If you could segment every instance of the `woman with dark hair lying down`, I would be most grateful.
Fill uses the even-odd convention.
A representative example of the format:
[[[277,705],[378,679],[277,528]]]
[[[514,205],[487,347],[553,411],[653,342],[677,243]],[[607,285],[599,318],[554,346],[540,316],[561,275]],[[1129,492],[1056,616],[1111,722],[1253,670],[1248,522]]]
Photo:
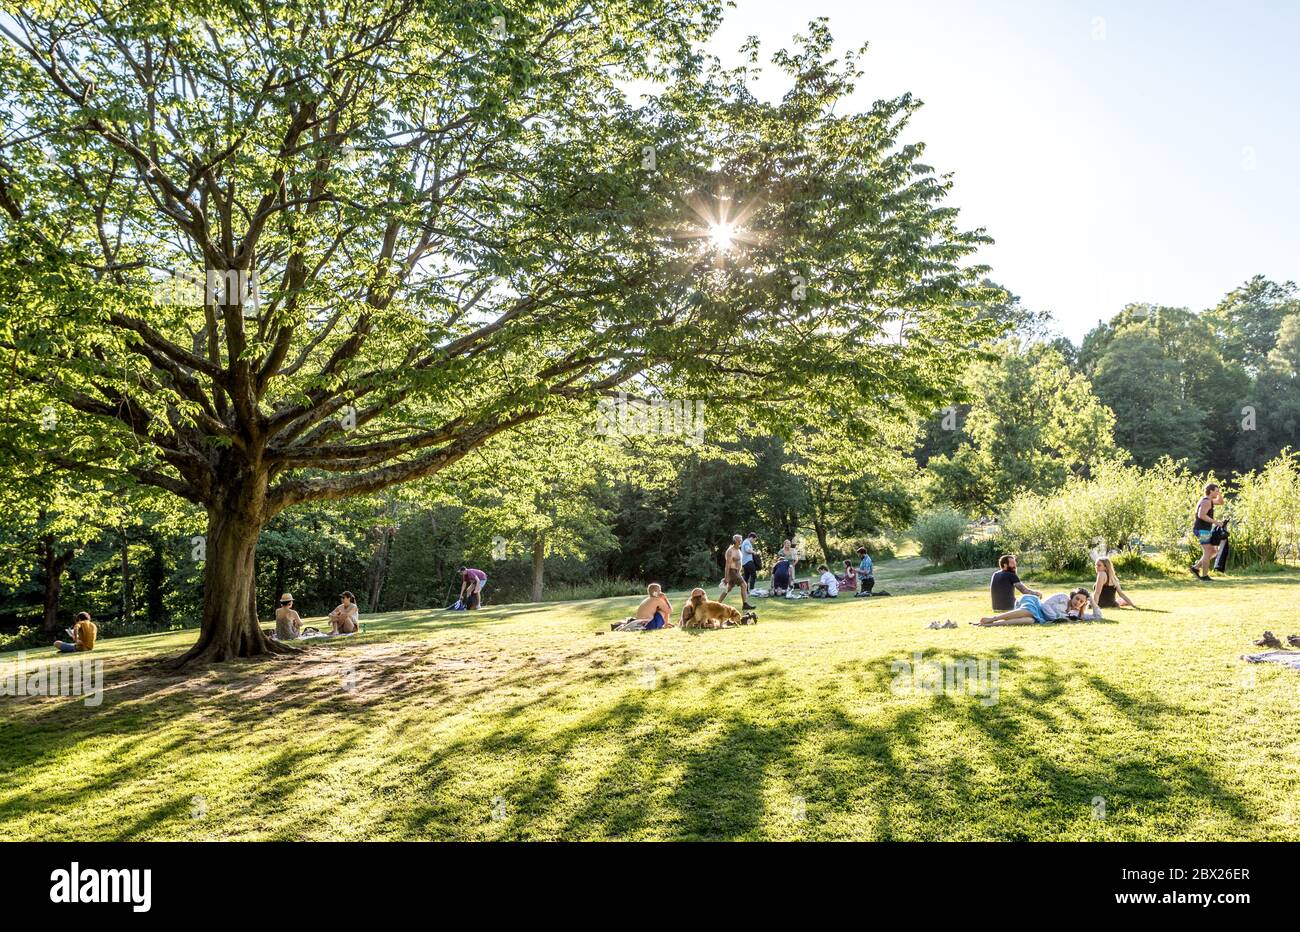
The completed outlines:
[[[1068,593],[1060,593],[1044,598],[1033,595],[1024,595],[1017,600],[1013,609],[993,616],[986,616],[971,624],[978,626],[995,626],[1049,624],[1057,621],[1100,620],[1102,616],[1090,593],[1085,588],[1077,588]]]

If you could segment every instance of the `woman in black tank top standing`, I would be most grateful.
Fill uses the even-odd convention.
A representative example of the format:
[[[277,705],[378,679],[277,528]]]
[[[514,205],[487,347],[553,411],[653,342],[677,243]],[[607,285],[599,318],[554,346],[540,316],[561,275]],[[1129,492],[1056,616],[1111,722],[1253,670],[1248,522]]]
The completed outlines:
[[[1204,581],[1210,581],[1209,572],[1220,545],[1215,537],[1215,531],[1222,528],[1223,521],[1214,519],[1214,507],[1223,503],[1224,497],[1219,484],[1211,483],[1206,485],[1204,497],[1198,502],[1194,515],[1193,533],[1204,552],[1202,558],[1191,565],[1191,573]]]

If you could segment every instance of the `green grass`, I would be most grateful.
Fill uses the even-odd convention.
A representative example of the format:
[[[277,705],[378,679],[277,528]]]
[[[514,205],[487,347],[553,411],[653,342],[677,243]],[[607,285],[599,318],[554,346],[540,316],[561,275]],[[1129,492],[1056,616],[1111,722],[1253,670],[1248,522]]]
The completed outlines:
[[[1296,632],[1300,572],[1237,576],[1206,585],[1172,578],[1138,582],[1133,593],[1147,611],[1111,611],[1103,623],[975,630],[964,623],[986,611],[987,570],[924,576],[913,558],[881,564],[877,577],[893,598],[802,602],[762,600],[758,626],[711,632],[610,633],[608,621],[626,616],[635,598],[489,607],[478,613],[412,612],[371,617],[360,637],[313,646],[299,658],[227,665],[184,678],[161,671],[151,659],[180,652],[196,635],[191,631],[105,640],[94,654],[105,661],[105,697],[98,709],[70,697],[0,699],[0,828],[6,839],[537,839],[580,838],[907,839],[1300,839],[1300,674],[1270,665],[1251,667],[1237,660],[1263,628]],[[955,692],[894,692],[890,664],[918,652],[933,660],[972,658],[999,661],[997,702]],[[959,630],[926,630],[935,618],[962,621]],[[1093,816],[1096,797],[1105,800],[1105,818]]]

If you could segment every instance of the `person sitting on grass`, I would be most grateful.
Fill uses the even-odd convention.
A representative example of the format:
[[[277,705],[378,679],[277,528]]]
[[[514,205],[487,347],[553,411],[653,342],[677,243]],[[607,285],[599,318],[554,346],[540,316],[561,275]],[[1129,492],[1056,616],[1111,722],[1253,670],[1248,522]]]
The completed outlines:
[[[1098,607],[1113,608],[1125,607],[1138,608],[1121,586],[1110,558],[1098,558],[1095,563],[1097,575],[1093,590],[1093,600]]]
[[[359,609],[351,592],[346,591],[341,594],[341,604],[329,613],[328,617],[331,624],[330,636],[348,635],[355,634],[359,629]]]
[[[834,574],[830,572],[827,566],[823,564],[818,567],[820,575],[818,584],[813,589],[810,595],[816,598],[836,598],[839,590],[839,583]]]
[[[844,563],[844,569],[843,574],[839,580],[840,586],[851,591],[856,591],[857,587],[856,570],[850,561],[846,560]]]
[[[302,619],[293,607],[294,599],[291,593],[284,593],[280,598],[275,614],[275,636],[277,640],[285,641],[300,638],[302,629]]]
[[[874,570],[873,562],[865,547],[859,547],[856,551],[860,558],[860,562],[856,574],[859,586],[856,596],[870,596],[875,585]]]
[[[1017,573],[1017,557],[1013,554],[1005,554],[999,558],[999,571],[992,575],[990,585],[992,607],[995,612],[1004,612],[1015,608],[1017,603],[1013,592],[1018,591],[1024,595],[1030,595],[1041,598],[1042,593],[1027,587],[1022,583]]]
[[[675,626],[669,621],[672,611],[671,604],[663,592],[662,587],[659,583],[650,583],[647,588],[647,596],[640,604],[634,616],[635,620],[643,620],[647,622],[642,630],[650,631]]]
[[[1049,624],[1057,621],[1102,620],[1102,614],[1087,589],[1077,588],[1067,593],[1059,593],[1043,599],[1036,595],[1023,595],[1011,610],[996,615],[983,617],[977,622],[971,622],[977,626],[991,626]]]
[[[89,651],[93,650],[97,636],[97,628],[89,613],[82,611],[75,616],[74,624],[70,630],[71,642],[59,641],[54,642],[54,647],[60,652],[66,652]]]

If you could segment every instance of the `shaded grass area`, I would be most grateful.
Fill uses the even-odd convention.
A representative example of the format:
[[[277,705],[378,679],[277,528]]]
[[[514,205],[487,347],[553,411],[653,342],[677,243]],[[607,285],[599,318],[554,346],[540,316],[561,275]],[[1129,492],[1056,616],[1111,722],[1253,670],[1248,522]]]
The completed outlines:
[[[95,709],[72,697],[0,699],[0,826],[11,839],[539,839],[572,838],[843,839],[1300,839],[1300,675],[1237,660],[1263,627],[1293,631],[1300,572],[1234,577],[1208,585],[1172,579],[1142,584],[1133,594],[1148,611],[1111,611],[1103,623],[975,630],[964,623],[986,612],[987,570],[922,576],[916,559],[882,563],[877,574],[890,599],[762,600],[758,626],[714,632],[609,633],[609,622],[628,615],[635,598],[490,607],[474,614],[419,611],[371,617],[362,636],[316,644],[292,659],[232,663],[183,677],[163,671],[154,658],[176,654],[192,641],[193,631],[106,640],[94,655],[104,660],[105,700]],[[964,692],[912,690],[891,665],[922,659],[997,661],[997,701]],[[958,630],[928,630],[924,623],[949,617],[964,624]]]

